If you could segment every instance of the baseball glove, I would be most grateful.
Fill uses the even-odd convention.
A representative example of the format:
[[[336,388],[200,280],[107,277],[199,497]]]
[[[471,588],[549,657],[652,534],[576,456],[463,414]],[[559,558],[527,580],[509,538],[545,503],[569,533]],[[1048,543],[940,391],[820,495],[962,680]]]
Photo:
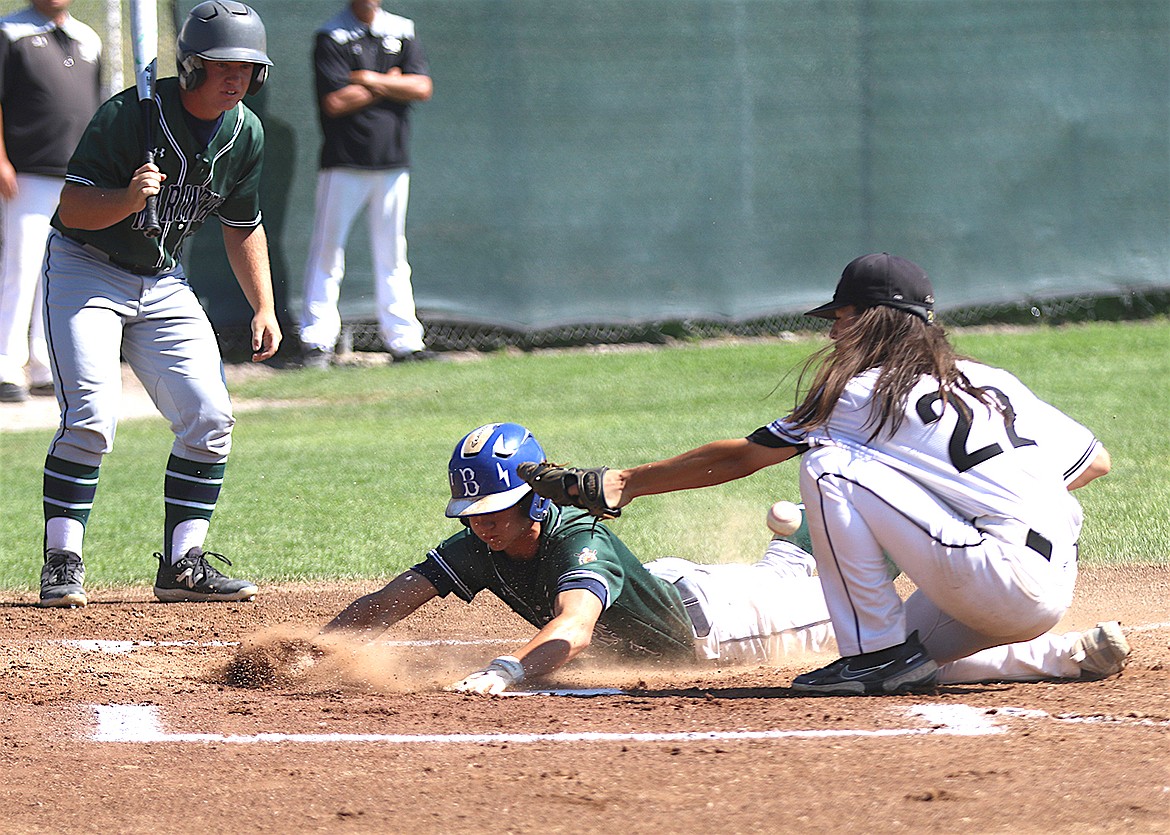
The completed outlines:
[[[546,461],[540,463],[528,462],[521,463],[517,469],[518,475],[533,488],[537,494],[561,506],[569,505],[581,508],[601,519],[613,519],[621,515],[620,509],[610,507],[605,500],[603,482],[607,467],[583,469],[560,465]]]

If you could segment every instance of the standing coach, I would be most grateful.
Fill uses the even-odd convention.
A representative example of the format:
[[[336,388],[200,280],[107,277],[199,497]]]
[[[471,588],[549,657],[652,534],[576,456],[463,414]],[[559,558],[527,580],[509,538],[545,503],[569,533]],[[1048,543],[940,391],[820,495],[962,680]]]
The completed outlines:
[[[53,387],[43,323],[40,274],[50,219],[56,207],[68,161],[89,120],[100,103],[100,40],[96,32],[69,14],[70,0],[32,0],[30,7],[0,20],[0,212],[3,216],[3,258],[0,262],[0,402],[21,402],[31,393],[52,396]]]
[[[307,261],[300,335],[305,366],[324,369],[330,364],[341,327],[338,299],[345,268],[345,247],[352,225],[364,206],[367,211],[372,252],[376,303],[382,340],[396,362],[434,359],[437,355],[424,347],[423,328],[416,315],[405,234],[409,181],[409,117],[412,103],[430,100],[433,91],[427,60],[411,19],[385,12],[376,0],[354,0],[317,31],[314,54],[317,98],[323,138],[316,194],[315,224]]]

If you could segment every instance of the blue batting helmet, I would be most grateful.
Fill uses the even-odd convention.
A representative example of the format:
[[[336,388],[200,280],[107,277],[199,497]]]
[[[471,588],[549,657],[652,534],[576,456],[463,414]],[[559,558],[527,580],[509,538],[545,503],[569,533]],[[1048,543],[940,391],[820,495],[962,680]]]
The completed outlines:
[[[492,513],[512,507],[526,498],[532,488],[517,475],[517,467],[524,462],[541,463],[545,458],[543,449],[529,430],[517,423],[492,423],[478,427],[459,441],[451,457],[448,468],[451,497],[446,509],[446,517],[464,517]],[[528,513],[533,520],[541,520],[550,502],[534,494]]]

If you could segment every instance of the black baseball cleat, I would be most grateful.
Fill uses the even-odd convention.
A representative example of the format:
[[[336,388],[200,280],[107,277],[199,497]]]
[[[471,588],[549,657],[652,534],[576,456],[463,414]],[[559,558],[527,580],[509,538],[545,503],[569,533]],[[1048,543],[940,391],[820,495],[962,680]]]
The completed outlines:
[[[439,359],[439,353],[428,349],[423,349],[404,353],[391,353],[393,363],[420,362],[434,361]]]
[[[823,668],[796,676],[791,689],[803,692],[828,695],[886,695],[933,692],[937,689],[938,665],[928,656],[915,630],[904,643],[879,651],[844,657]]]
[[[41,585],[38,606],[43,607],[70,608],[86,606],[88,601],[83,587],[85,574],[82,558],[74,552],[60,549],[50,549],[45,552],[41,576]]]
[[[207,557],[212,556],[230,566],[231,562],[221,554],[203,551],[197,547],[191,549],[174,564],[169,563],[162,554],[156,552],[154,555],[160,562],[154,587],[154,594],[161,602],[213,602],[248,601],[254,598],[258,590],[256,585],[248,581],[229,578],[208,563]]]
[[[314,346],[309,346],[303,350],[301,358],[301,366],[306,369],[323,370],[328,369],[333,362],[334,356],[333,351]]]

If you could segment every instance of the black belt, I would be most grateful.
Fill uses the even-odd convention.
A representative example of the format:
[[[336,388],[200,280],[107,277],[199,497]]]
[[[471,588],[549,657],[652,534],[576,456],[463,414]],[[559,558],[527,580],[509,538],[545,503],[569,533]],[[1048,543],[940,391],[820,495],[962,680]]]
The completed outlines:
[[[99,260],[106,262],[120,269],[138,276],[157,276],[173,271],[154,267],[144,267],[123,262],[112,257],[94,245],[82,241],[62,232],[63,236],[82,248],[88,253]]]
[[[711,632],[711,626],[703,608],[701,594],[691,581],[685,577],[681,577],[673,584],[679,592],[697,638],[704,638]]]
[[[1025,542],[1026,546],[1030,548],[1039,554],[1046,560],[1050,561],[1053,548],[1052,542],[1034,530],[1029,530]]]

